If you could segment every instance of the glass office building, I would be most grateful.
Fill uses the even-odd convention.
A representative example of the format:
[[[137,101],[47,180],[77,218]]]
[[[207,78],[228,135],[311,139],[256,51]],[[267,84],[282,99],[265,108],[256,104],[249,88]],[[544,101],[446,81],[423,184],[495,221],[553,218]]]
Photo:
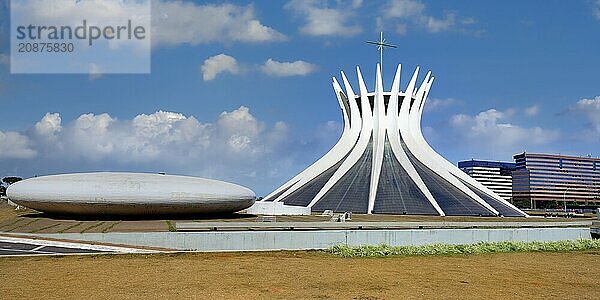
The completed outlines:
[[[476,160],[475,159],[458,162],[458,167],[470,176],[494,192],[507,201],[512,201],[512,173],[516,168],[516,163],[480,160]]]
[[[513,200],[525,204],[529,203],[532,208],[552,208],[577,205],[600,206],[600,158],[578,157],[544,154],[526,153],[514,155],[517,167],[513,173]]]

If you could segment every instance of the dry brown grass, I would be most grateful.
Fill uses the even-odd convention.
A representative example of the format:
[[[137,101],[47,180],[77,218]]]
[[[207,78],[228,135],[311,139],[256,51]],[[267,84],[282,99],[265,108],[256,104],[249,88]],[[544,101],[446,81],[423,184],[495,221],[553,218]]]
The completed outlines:
[[[600,292],[600,250],[563,253],[510,253],[506,254],[384,258],[384,259],[339,258],[320,252],[289,252],[135,255],[8,258],[0,259],[0,299],[164,299],[305,299],[309,298],[328,299],[345,299],[464,298],[506,299],[557,298],[597,299]]]
[[[5,199],[0,199],[0,222],[6,221],[8,220],[12,220],[18,217],[19,215],[24,214],[24,211],[16,211],[15,208],[7,204]]]

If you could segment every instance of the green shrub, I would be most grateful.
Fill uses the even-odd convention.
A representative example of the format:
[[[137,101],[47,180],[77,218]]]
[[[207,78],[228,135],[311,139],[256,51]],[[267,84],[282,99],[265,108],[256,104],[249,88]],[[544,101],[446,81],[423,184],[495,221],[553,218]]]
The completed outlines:
[[[514,241],[492,242],[483,242],[472,244],[453,245],[449,244],[436,244],[416,246],[391,246],[383,244],[375,246],[371,245],[354,246],[338,245],[329,248],[325,251],[341,257],[374,257],[407,256],[440,255],[469,254],[500,253],[511,252],[543,252],[570,251],[579,250],[600,249],[600,240],[590,240],[582,239],[580,240],[570,240],[547,242],[524,242]]]

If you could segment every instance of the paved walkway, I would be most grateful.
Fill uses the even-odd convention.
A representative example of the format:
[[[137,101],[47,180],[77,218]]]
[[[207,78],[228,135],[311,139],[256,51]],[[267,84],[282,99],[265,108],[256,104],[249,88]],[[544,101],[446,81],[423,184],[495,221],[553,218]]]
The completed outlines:
[[[49,255],[62,255],[85,254],[114,253],[151,253],[155,251],[141,249],[101,245],[81,243],[76,243],[37,239],[22,238],[16,237],[0,236],[0,257],[5,256],[14,256]]]

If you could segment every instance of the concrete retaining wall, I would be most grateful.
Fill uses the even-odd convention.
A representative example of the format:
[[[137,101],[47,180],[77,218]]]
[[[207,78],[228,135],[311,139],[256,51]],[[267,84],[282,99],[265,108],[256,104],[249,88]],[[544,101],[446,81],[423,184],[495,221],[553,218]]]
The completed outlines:
[[[484,241],[488,242],[503,241],[548,241],[586,239],[591,239],[590,228],[533,228],[479,229],[426,229],[404,230],[326,230],[304,231],[234,231],[220,232],[216,231],[206,232],[157,232],[135,233],[89,233],[37,234],[37,236],[50,238],[87,241],[126,245],[165,248],[180,250],[213,251],[251,251],[323,249],[337,244],[358,245],[376,245],[380,244],[397,245],[419,245],[439,243],[454,244],[466,244]]]

